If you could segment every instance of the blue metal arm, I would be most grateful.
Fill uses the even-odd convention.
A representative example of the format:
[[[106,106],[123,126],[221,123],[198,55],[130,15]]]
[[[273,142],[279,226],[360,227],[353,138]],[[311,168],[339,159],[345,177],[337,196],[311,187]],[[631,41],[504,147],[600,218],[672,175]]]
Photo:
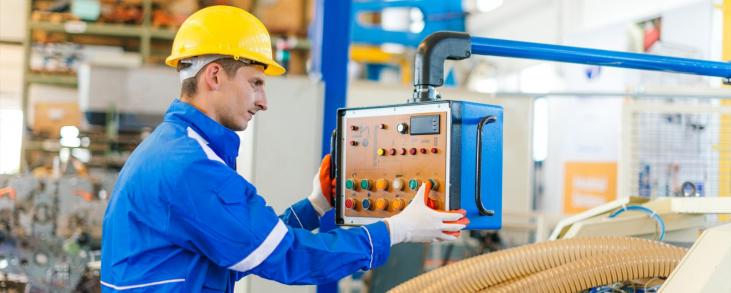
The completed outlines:
[[[443,64],[445,60],[459,60],[467,58],[474,54],[565,62],[638,69],[712,76],[724,78],[724,83],[731,84],[731,63],[634,53],[555,45],[487,38],[473,37],[466,33],[460,32],[441,31],[432,34],[423,40],[416,51],[414,65],[414,92],[411,102],[420,102],[440,99],[435,89],[444,83]]]
[[[522,58],[606,66],[691,74],[720,77],[731,80],[731,63],[662,56],[585,48],[535,43],[487,38],[471,37],[471,44],[472,54]]]

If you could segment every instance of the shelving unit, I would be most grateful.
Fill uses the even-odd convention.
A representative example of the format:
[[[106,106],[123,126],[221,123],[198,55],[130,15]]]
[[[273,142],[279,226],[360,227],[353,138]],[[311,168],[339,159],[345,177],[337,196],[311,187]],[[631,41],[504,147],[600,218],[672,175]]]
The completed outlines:
[[[143,64],[155,63],[150,60],[159,60],[159,58],[152,58],[151,42],[160,40],[172,42],[176,33],[175,29],[152,27],[152,12],[153,0],[141,0],[142,20],[139,24],[100,23],[80,21],[70,21],[58,22],[33,20],[33,13],[35,0],[27,0],[26,16],[27,26],[26,38],[23,43],[24,49],[23,73],[22,103],[24,130],[28,124],[29,94],[31,84],[44,84],[63,87],[74,88],[78,85],[77,75],[72,72],[57,73],[53,72],[38,72],[31,69],[31,61],[34,42],[33,33],[39,31],[51,33],[61,33],[70,38],[77,36],[96,36],[115,39],[139,40],[138,52]],[[91,150],[95,153],[108,153],[119,146],[119,142],[106,136],[104,129],[96,129],[85,135],[93,137],[96,144]],[[25,152],[51,152],[55,150],[38,147],[50,138],[31,134],[25,137],[23,144],[23,165],[27,166],[26,159],[34,154]],[[114,163],[114,156],[106,156],[97,157],[92,165],[100,165],[99,160],[103,160],[101,165],[109,165],[114,168],[120,167],[121,163]],[[139,142],[139,138],[123,143],[127,145],[134,145]]]
[[[89,22],[77,20],[68,20],[70,15],[48,13],[42,12],[34,15],[34,9],[44,12],[45,0],[26,0],[27,4],[26,16],[27,30],[24,42],[22,102],[23,118],[23,129],[28,129],[27,125],[31,122],[27,114],[30,107],[30,90],[32,84],[42,84],[75,89],[78,85],[78,78],[66,59],[50,57],[51,62],[62,60],[64,68],[68,67],[71,71],[52,71],[53,65],[49,66],[44,65],[42,69],[31,68],[35,48],[34,44],[47,44],[38,39],[39,35],[52,43],[56,41],[72,44],[91,45],[102,43],[108,46],[122,46],[125,52],[132,52],[139,54],[140,64],[162,64],[178,29],[165,26],[161,27],[153,25],[155,12],[159,5],[166,5],[169,1],[161,0],[138,0],[133,3],[141,13],[141,18],[135,18],[134,24],[103,22],[105,17],[100,17],[100,22]],[[304,70],[304,62],[311,43],[299,32],[280,31],[271,35],[273,47],[290,51],[297,55],[300,72]],[[31,134],[26,135],[23,144],[23,166],[28,166],[26,150],[32,152],[50,151],[35,147],[42,141],[50,139],[44,135]],[[103,144],[108,144],[107,149],[113,149],[114,139],[110,137],[110,133],[117,133],[118,129],[96,129],[91,131],[101,135],[87,134]],[[52,46],[38,48],[52,53],[43,52],[44,56],[51,56],[57,48]],[[59,52],[67,53],[65,45],[59,45]],[[76,48],[71,45],[68,49],[71,54],[76,54]],[[292,55],[284,55],[288,58],[296,58]],[[44,36],[39,32],[49,33]]]

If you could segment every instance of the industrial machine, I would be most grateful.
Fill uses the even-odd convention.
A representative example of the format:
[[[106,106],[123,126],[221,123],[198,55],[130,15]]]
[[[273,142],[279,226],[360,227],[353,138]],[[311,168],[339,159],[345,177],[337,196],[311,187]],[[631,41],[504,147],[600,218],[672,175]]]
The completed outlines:
[[[500,219],[490,218],[499,214],[499,205],[492,214],[491,198],[487,198],[487,206],[480,207],[486,191],[496,187],[488,183],[501,176],[485,165],[500,160],[495,150],[502,141],[495,136],[500,132],[490,132],[488,115],[494,115],[496,123],[501,121],[501,108],[482,105],[474,112],[453,110],[462,108],[462,102],[442,101],[435,89],[443,83],[443,60],[462,60],[473,54],[533,59],[682,73],[720,77],[731,85],[731,64],[719,62],[494,39],[471,37],[465,33],[439,32],[429,36],[419,47],[415,63],[414,96],[410,104],[362,109],[341,109],[338,114],[336,175],[338,182],[337,221],[341,224],[364,224],[368,218],[387,217],[394,209],[383,212],[370,210],[371,202],[385,196],[383,191],[367,189],[371,176],[413,177],[441,184],[447,180],[447,189],[436,188],[429,199],[432,207],[439,209],[466,208],[472,222],[471,229],[499,228]],[[714,231],[714,236],[702,236],[697,245],[714,252],[714,257],[699,257],[700,253],[686,255],[687,250],[661,241],[675,241],[697,236],[697,228],[706,213],[728,213],[729,199],[709,198],[659,199],[640,206],[646,199],[628,198],[604,206],[562,222],[552,236],[554,240],[477,256],[431,271],[393,288],[391,292],[583,292],[613,292],[617,290],[657,290],[668,277],[667,291],[718,288],[726,270],[705,269],[700,285],[686,286],[694,281],[693,277],[679,278],[673,271],[677,265],[685,273],[703,266],[717,267],[728,262],[727,246],[719,245],[728,235],[728,225]],[[465,151],[466,144],[460,142],[466,134],[475,138],[475,149]],[[382,131],[389,129],[387,123],[395,123],[397,134],[400,129],[411,136],[402,137]],[[655,236],[660,242],[622,236]],[[418,156],[425,149],[422,160],[412,160],[410,148],[417,150],[413,156]],[[439,106],[452,110],[452,114],[440,114]],[[367,140],[372,149],[356,149]],[[475,163],[478,176],[467,173]],[[418,139],[426,131],[433,139]],[[442,136],[444,122],[451,131]],[[438,156],[440,148],[446,148],[445,157]],[[357,132],[363,126],[369,127],[370,132]],[[387,125],[385,129],[370,129],[381,124]],[[626,211],[641,211],[648,214],[638,215]],[[405,143],[406,154],[401,155],[400,148]],[[609,230],[606,225],[614,225],[621,228]],[[413,136],[406,126],[417,129]],[[429,143],[436,149],[436,153],[430,153]],[[450,160],[456,157],[460,159],[456,165]],[[701,250],[694,246],[690,252]],[[479,130],[473,135],[469,130]],[[363,209],[363,199],[368,211]],[[666,229],[670,239],[665,239]],[[467,153],[476,155],[474,160]]]
[[[731,66],[727,63],[669,57],[474,37],[458,32],[437,32],[426,38],[418,47],[414,64],[414,96],[405,104],[378,107],[342,109],[338,111],[337,127],[331,143],[335,157],[332,175],[337,181],[335,201],[337,225],[358,225],[367,224],[398,213],[407,205],[422,182],[429,182],[432,187],[426,204],[437,210],[465,209],[471,222],[467,229],[499,229],[501,224],[502,194],[501,190],[502,158],[502,108],[498,106],[443,100],[435,89],[444,83],[444,60],[463,60],[473,54],[534,59],[682,73],[722,77],[726,83],[731,82]]]
[[[336,211],[336,223],[340,225],[360,225],[372,223],[398,213],[410,203],[422,183],[427,183],[430,188],[426,204],[435,210],[448,210],[465,209],[470,222],[466,229],[478,230],[491,229],[500,229],[502,216],[502,137],[503,109],[499,106],[458,101],[440,100],[438,96],[417,90],[411,100],[407,104],[362,108],[339,109],[337,128],[333,141],[335,156],[334,176],[337,180],[335,203]],[[457,53],[467,44],[463,39],[427,39],[418,50],[416,72],[417,84],[434,82],[440,85],[444,59]],[[420,69],[434,66],[433,71]]]

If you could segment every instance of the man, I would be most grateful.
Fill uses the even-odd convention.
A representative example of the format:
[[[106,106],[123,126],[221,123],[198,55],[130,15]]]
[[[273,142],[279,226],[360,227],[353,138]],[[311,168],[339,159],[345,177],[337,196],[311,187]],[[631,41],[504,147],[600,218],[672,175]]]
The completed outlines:
[[[121,171],[104,218],[103,228],[101,280],[103,291],[232,292],[235,281],[250,273],[286,284],[319,284],[335,281],[358,270],[367,270],[383,264],[387,259],[390,246],[402,242],[426,242],[455,239],[455,234],[467,224],[462,214],[433,211],[424,205],[425,189],[423,185],[413,202],[401,213],[382,222],[351,229],[336,229],[326,233],[312,234],[311,230],[318,228],[318,218],[331,207],[332,185],[329,176],[329,157],[325,158],[313,182],[313,190],[307,199],[297,202],[279,218],[252,185],[236,172],[235,162],[240,141],[235,132],[244,130],[253,116],[267,108],[264,76],[282,74],[286,70],[273,60],[268,32],[259,20],[241,9],[224,6],[213,6],[201,10],[190,16],[179,29],[166,64],[178,68],[181,78],[181,98],[172,102],[162,123],[138,146]],[[461,219],[460,223],[444,223]]]

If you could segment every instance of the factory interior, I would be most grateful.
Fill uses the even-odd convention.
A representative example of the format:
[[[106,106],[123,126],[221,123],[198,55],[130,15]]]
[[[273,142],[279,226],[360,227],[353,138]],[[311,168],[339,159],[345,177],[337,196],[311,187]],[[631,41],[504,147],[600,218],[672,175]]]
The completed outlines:
[[[731,292],[731,0],[12,0],[0,0],[0,292],[354,292]]]

